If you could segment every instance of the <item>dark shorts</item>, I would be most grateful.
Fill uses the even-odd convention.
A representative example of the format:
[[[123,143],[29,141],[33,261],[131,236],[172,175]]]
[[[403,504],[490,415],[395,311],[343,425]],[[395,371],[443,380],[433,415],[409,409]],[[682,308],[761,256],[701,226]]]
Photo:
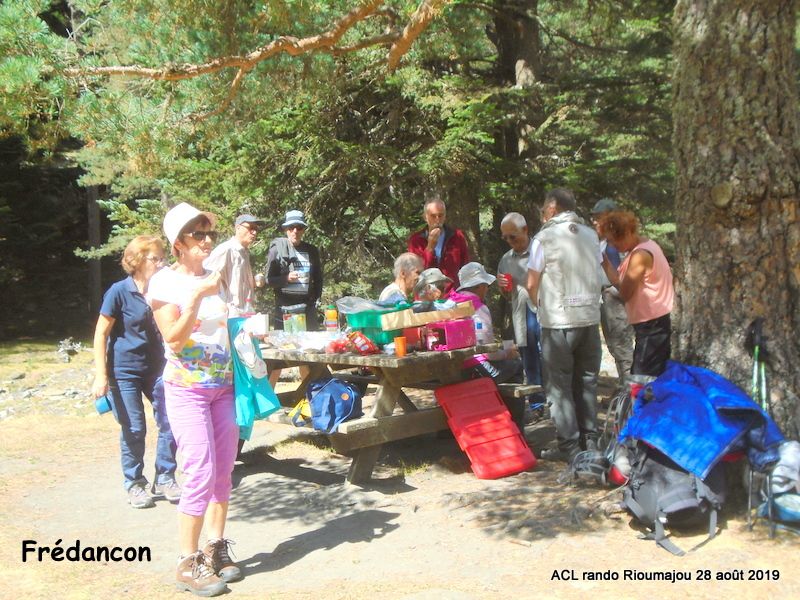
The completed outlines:
[[[633,325],[635,333],[635,345],[633,356],[632,374],[658,376],[662,374],[666,367],[666,362],[670,358],[671,350],[670,338],[671,334],[671,325],[670,314],[658,318]]]

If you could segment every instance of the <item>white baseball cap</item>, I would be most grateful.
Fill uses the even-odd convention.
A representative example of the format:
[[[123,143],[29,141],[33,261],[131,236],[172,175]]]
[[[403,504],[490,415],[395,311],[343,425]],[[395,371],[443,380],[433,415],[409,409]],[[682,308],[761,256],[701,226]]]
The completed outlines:
[[[163,223],[163,229],[171,246],[173,247],[181,231],[189,222],[202,215],[206,216],[211,224],[212,228],[216,225],[217,219],[215,215],[209,212],[201,211],[185,202],[182,202],[171,209],[166,213]]]
[[[474,287],[480,284],[492,284],[496,279],[496,277],[486,272],[484,267],[480,263],[474,262],[470,262],[463,266],[458,273],[458,277],[460,284],[459,291],[468,288]]]

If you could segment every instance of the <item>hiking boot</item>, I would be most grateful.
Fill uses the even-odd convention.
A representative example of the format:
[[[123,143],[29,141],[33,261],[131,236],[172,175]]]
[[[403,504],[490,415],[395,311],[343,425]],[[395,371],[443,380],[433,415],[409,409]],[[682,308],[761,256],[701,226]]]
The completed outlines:
[[[540,457],[543,460],[568,462],[570,465],[575,456],[581,451],[579,446],[569,450],[565,450],[557,447],[555,448],[547,448],[542,451]]]
[[[168,501],[172,503],[176,503],[180,500],[182,489],[174,478],[172,478],[163,483],[154,483],[151,488],[151,495],[154,497],[163,497]]]
[[[179,590],[191,592],[196,595],[204,597],[213,597],[225,592],[227,588],[225,582],[215,575],[206,556],[203,552],[199,551],[180,560],[177,567],[176,580],[176,586]]]
[[[150,508],[155,506],[153,499],[148,494],[146,490],[146,483],[138,482],[132,485],[128,490],[128,501],[133,508],[141,509],[142,508]]]
[[[234,563],[229,554],[229,547],[233,542],[227,539],[219,538],[208,541],[203,551],[208,563],[221,580],[225,582],[232,582],[242,579],[242,573],[239,567]]]

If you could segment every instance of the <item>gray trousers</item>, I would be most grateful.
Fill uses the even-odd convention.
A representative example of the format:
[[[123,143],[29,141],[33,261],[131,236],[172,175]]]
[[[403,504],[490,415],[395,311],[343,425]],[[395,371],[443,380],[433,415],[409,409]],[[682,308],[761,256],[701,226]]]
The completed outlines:
[[[630,375],[633,361],[633,346],[634,332],[633,328],[628,322],[624,304],[621,298],[615,293],[611,287],[607,287],[602,294],[603,302],[601,306],[601,326],[606,345],[615,362],[618,373],[619,386],[624,387],[626,378]]]
[[[560,329],[542,328],[541,339],[545,393],[550,406],[551,416],[555,423],[558,445],[560,449],[569,452],[580,445],[583,439],[597,439],[597,381],[602,352],[599,328],[595,325],[581,328]]]

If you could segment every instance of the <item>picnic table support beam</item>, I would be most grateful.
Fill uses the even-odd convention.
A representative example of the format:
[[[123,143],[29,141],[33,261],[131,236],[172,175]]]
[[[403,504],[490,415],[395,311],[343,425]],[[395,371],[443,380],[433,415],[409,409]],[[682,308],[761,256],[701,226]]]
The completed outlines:
[[[360,484],[369,481],[383,445],[379,444],[374,446],[360,449],[355,454],[347,476],[347,481],[352,484]],[[392,414],[402,392],[400,388],[388,382],[382,372],[375,403],[371,412],[370,417],[378,419]]]

